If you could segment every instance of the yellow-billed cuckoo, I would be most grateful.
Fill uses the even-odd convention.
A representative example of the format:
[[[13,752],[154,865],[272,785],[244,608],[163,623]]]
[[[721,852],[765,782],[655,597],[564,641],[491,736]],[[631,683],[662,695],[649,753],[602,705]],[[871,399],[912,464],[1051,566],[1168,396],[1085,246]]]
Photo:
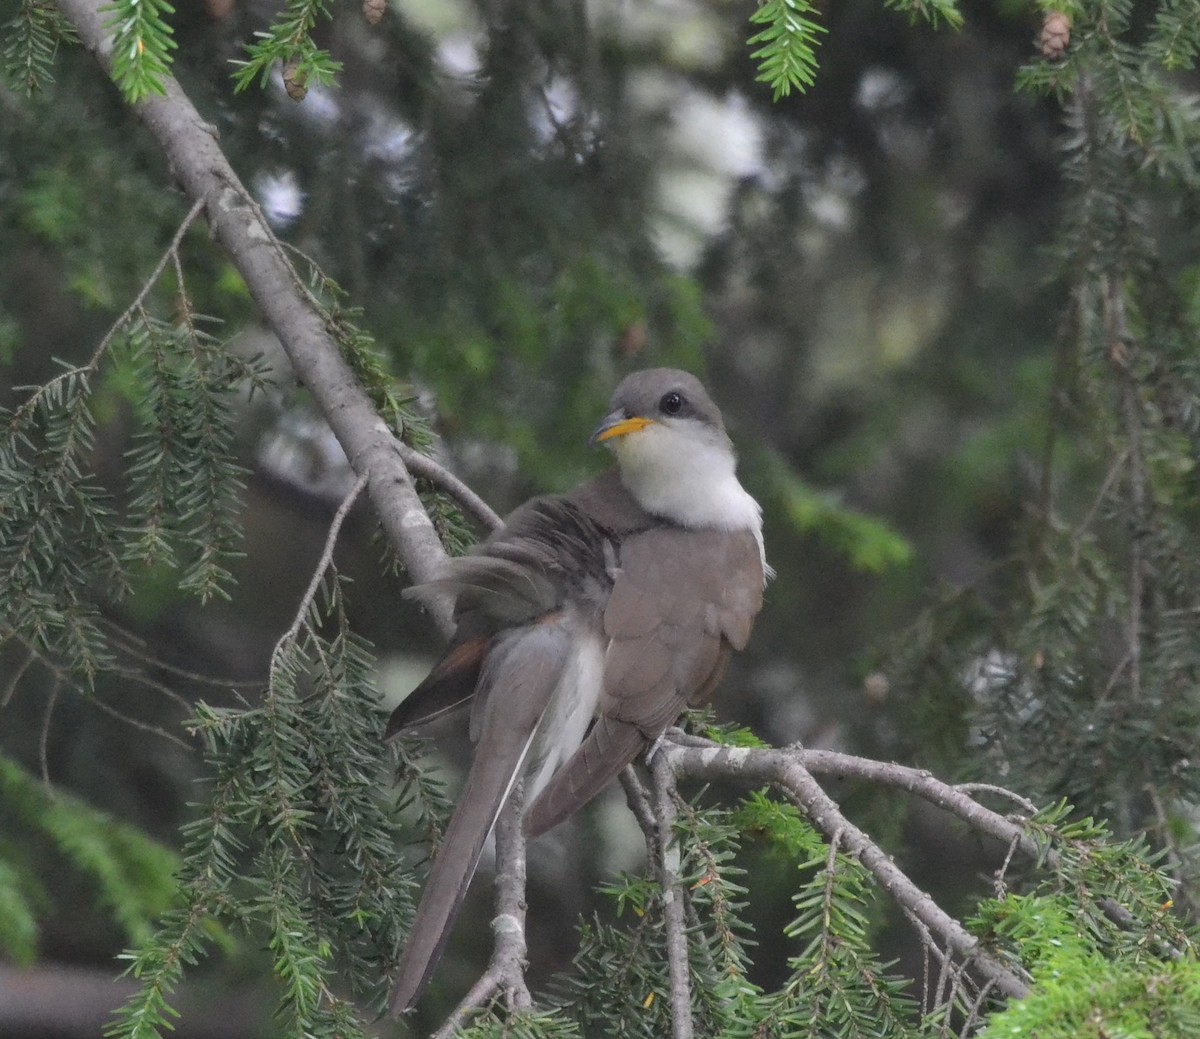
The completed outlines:
[[[688,705],[705,701],[719,680],[730,652],[746,645],[767,578],[759,506],[736,478],[736,457],[718,410],[697,378],[683,371],[659,368],[632,374],[621,383],[591,440],[612,448],[618,467],[562,496],[537,497],[514,511],[502,528],[464,557],[451,561],[446,576],[421,588],[455,595],[457,630],[447,651],[426,679],[391,715],[386,739],[474,699],[469,723],[476,754],[421,899],[390,1002],[392,1014],[404,1013],[419,999],[441,954],[495,819],[519,775],[529,773],[524,829],[531,837],[546,831],[580,808],[671,725]]]

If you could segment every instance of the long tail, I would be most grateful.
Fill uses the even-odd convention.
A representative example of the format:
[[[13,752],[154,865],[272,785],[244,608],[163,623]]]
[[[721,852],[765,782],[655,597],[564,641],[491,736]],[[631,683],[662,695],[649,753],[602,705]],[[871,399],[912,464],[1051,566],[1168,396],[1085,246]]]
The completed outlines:
[[[635,725],[602,716],[597,719],[584,742],[528,807],[524,816],[523,827],[527,836],[535,837],[559,824],[593,798],[649,743],[640,728]]]
[[[521,772],[540,719],[562,675],[569,652],[569,637],[560,626],[549,622],[518,630],[491,651],[479,684],[487,698],[486,715],[472,765],[419,904],[389,1002],[389,1012],[395,1017],[412,1008],[422,995],[442,955],[485,844],[501,808]]]

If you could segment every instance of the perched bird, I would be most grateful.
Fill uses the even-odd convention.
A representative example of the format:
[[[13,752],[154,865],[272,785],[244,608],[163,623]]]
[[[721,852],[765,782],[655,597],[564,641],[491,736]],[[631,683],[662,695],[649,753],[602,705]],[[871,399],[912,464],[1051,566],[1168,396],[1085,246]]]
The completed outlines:
[[[471,701],[470,736],[477,744],[474,759],[421,900],[390,1001],[393,1015],[409,1011],[429,984],[495,819],[519,776],[529,775],[524,830],[530,837],[546,832],[588,802],[691,706],[706,701],[719,680],[731,651],[746,646],[769,573],[764,553],[760,507],[736,479],[736,456],[717,407],[694,375],[661,367],[636,373],[622,381],[591,441],[611,448],[618,466],[566,495],[536,497],[512,513],[503,527],[465,556],[451,561],[445,576],[415,590],[449,593],[456,599],[457,630],[443,658],[390,718],[385,739]]]

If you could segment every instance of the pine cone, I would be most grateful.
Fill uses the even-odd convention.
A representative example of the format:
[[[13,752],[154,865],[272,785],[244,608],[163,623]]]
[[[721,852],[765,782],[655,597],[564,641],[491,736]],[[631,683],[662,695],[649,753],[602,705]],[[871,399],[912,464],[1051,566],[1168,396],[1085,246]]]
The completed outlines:
[[[387,0],[362,0],[362,11],[365,19],[370,25],[375,26],[381,21],[386,11]]]
[[[303,101],[307,93],[307,88],[306,84],[307,74],[300,69],[298,61],[292,60],[284,64],[282,71],[283,82],[287,93],[290,98],[297,102]]]
[[[1040,45],[1043,56],[1050,61],[1057,61],[1062,59],[1070,42],[1070,31],[1071,25],[1069,17],[1062,12],[1050,11],[1045,14],[1040,37]]]

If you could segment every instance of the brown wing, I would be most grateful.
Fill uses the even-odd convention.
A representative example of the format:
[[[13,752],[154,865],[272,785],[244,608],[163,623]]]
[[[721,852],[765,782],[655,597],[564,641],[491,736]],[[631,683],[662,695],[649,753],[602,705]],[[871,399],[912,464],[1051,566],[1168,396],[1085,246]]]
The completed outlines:
[[[385,731],[385,741],[467,704],[475,695],[484,664],[498,634],[556,612],[568,594],[598,610],[610,590],[608,537],[580,505],[566,497],[549,496],[533,499],[510,515],[505,526],[464,556],[449,561],[442,577],[405,590],[405,598],[417,598],[434,592],[454,595],[458,627],[450,645],[425,680],[393,711]],[[478,738],[478,724],[472,721],[472,739]],[[588,484],[580,490],[593,493]]]
[[[605,633],[609,640],[598,720],[582,745],[531,804],[523,825],[531,836],[548,830],[596,795],[639,751],[671,725],[688,704],[704,703],[719,680],[731,648],[743,649],[762,602],[763,572],[758,542],[749,531],[686,530],[663,526],[630,536],[620,547],[619,572],[603,616]]]

